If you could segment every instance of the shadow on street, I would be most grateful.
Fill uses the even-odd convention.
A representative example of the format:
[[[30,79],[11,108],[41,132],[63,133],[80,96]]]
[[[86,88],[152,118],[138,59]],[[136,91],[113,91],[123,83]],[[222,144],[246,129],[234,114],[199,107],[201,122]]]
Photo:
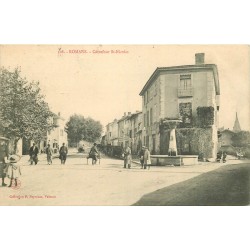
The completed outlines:
[[[250,164],[248,163],[225,165],[218,169],[201,175],[188,180],[156,191],[145,195],[137,202],[133,205],[140,206],[238,206],[249,205],[250,199]]]

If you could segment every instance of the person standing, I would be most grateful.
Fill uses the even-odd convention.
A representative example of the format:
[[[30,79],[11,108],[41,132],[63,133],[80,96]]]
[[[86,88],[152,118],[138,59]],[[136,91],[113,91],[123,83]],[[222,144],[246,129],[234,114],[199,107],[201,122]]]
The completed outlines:
[[[226,162],[227,153],[224,151],[222,155],[222,157],[223,163],[227,163]]]
[[[20,156],[16,155],[12,155],[11,157],[10,155],[9,161],[7,175],[9,179],[10,177],[10,183],[8,187],[12,187],[13,180],[14,182],[15,180],[15,186],[17,186],[17,181],[20,175],[21,175],[21,171],[20,167],[17,163],[21,158]]]
[[[131,167],[132,158],[131,151],[130,147],[127,145],[124,151],[124,167],[125,169],[128,165],[128,169],[132,168]]]
[[[51,147],[50,148],[50,144],[49,143],[46,149],[47,161],[49,165],[52,164],[52,159],[53,151]]]
[[[38,162],[38,152],[39,152],[38,148],[35,144],[34,142],[32,147],[31,145],[29,152],[30,158],[30,166],[31,164],[32,166],[34,161],[36,166]]]
[[[145,146],[144,159],[144,168],[145,170],[148,166],[148,169],[150,169],[151,163],[151,158],[149,149],[146,147]]]
[[[141,150],[139,152],[139,156],[141,165],[141,169],[143,169],[144,165],[144,160],[145,146],[142,146]]]
[[[68,152],[68,148],[64,145],[66,144],[64,142],[59,151],[60,156],[59,157],[60,161],[61,159],[61,164],[65,164]]]
[[[2,143],[1,141],[0,148],[0,177],[2,180],[2,186],[4,187],[8,185],[5,182],[6,173],[7,169],[7,164],[8,152],[8,148],[7,144],[3,141]]]
[[[90,158],[92,158],[92,165],[95,165],[97,161],[97,157],[99,154],[98,150],[97,149],[97,145],[95,142],[91,149],[89,155]]]

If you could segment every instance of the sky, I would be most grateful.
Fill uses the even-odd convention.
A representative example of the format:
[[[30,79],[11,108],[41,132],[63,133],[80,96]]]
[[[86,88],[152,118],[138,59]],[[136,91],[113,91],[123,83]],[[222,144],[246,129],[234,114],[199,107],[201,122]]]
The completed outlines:
[[[100,121],[104,126],[116,118],[120,119],[125,112],[134,112],[142,109],[142,101],[139,93],[151,75],[157,67],[163,67],[195,64],[195,53],[205,53],[205,63],[217,65],[219,74],[220,88],[220,127],[232,129],[237,111],[242,130],[250,130],[250,114],[249,110],[250,90],[250,68],[249,64],[250,58],[249,47],[245,45],[4,45],[0,45],[0,66],[11,70],[17,67],[21,68],[22,75],[30,81],[39,81],[41,90],[54,113],[60,112],[65,119],[69,119],[70,115],[80,114]],[[126,51],[126,53],[110,53],[114,50]],[[109,51],[109,53],[94,53],[97,51]],[[82,53],[76,53],[77,49]]]

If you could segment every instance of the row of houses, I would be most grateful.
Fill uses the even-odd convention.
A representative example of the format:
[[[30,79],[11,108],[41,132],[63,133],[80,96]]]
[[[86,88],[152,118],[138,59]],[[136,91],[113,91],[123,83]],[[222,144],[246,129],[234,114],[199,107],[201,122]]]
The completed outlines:
[[[134,153],[138,151],[142,145],[148,146],[152,154],[167,154],[169,142],[169,131],[167,127],[162,126],[164,120],[179,119],[183,120],[178,132],[184,146],[178,145],[180,153],[185,154],[201,153],[201,151],[207,150],[207,158],[216,158],[218,143],[218,138],[217,134],[218,130],[220,101],[220,90],[218,70],[216,64],[205,64],[205,53],[199,53],[195,55],[195,64],[169,67],[160,67],[155,70],[146,83],[139,94],[142,99],[142,111],[138,111],[134,113],[124,113],[123,117],[110,123],[106,127],[106,132],[103,140],[106,145],[118,145],[123,147],[129,145]],[[199,107],[209,107],[212,112],[212,122],[204,131],[199,129],[201,135],[206,133],[207,139],[203,135],[203,144],[195,146],[193,141],[198,140],[196,131],[198,118],[197,111]],[[186,136],[186,142],[183,133],[188,134],[187,129],[192,129],[189,134],[193,134],[193,138]]]
[[[143,128],[142,117],[142,113],[141,111],[137,111],[134,113],[129,112],[127,113],[125,112],[123,116],[119,119],[113,119],[115,120],[106,125],[106,132],[102,139],[102,144],[105,146],[109,145],[112,146],[119,146],[123,147],[130,146],[133,154],[136,154],[141,147],[142,145],[142,138]]]

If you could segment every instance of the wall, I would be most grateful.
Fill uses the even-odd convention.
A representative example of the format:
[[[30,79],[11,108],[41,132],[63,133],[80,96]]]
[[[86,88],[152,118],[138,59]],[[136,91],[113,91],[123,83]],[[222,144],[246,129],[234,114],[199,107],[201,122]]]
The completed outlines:
[[[179,103],[186,102],[192,102],[192,114],[196,116],[196,111],[197,107],[202,106],[215,106],[215,92],[213,76],[213,72],[190,72],[186,71],[182,74],[191,74],[192,83],[193,91],[193,97],[178,97],[178,88],[180,81],[180,77],[181,73],[175,74],[177,73],[168,74],[164,74],[163,79],[165,80],[161,87],[162,91],[163,101],[161,102],[162,108],[162,113],[161,118],[170,117],[179,117]]]
[[[162,87],[164,86],[162,78],[162,76],[160,76],[155,79],[153,83],[147,91],[147,92],[142,99],[143,106],[142,111],[142,122],[143,126],[142,133],[142,144],[148,146],[150,151],[155,153],[159,153],[160,149],[160,145],[159,140],[160,140],[159,129],[159,121],[161,114],[161,104],[164,100],[161,97]],[[153,148],[153,136],[155,139],[155,148]],[[144,97],[148,100],[144,106]],[[146,120],[144,119],[144,115],[146,115]],[[145,96],[148,95],[148,98],[148,99]],[[149,111],[152,109],[152,112]]]

